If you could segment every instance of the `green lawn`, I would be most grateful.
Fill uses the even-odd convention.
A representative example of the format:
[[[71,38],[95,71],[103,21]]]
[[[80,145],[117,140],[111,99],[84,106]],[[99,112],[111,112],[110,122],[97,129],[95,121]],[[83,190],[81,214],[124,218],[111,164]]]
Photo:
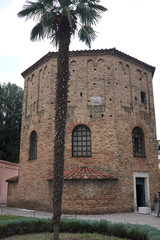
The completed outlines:
[[[0,215],[0,221],[2,221],[14,219],[25,218],[21,216],[5,215]]]
[[[123,238],[112,237],[96,234],[82,233],[84,234],[77,234],[61,233],[60,236],[60,240],[122,240],[122,239]],[[41,234],[29,234],[21,236],[16,236],[5,238],[7,240],[52,240],[53,238],[53,234],[51,233],[45,233]],[[123,240],[127,240],[128,239],[123,239]]]

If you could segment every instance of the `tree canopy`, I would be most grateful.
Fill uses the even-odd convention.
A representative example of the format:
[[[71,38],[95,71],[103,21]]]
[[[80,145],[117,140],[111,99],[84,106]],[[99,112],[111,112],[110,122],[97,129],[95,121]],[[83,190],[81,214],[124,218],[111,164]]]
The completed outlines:
[[[51,42],[57,46],[60,42],[62,27],[67,20],[70,26],[70,36],[77,33],[80,40],[90,47],[91,46],[91,42],[95,40],[96,36],[96,32],[92,26],[97,24],[101,17],[101,13],[108,10],[100,4],[100,0],[38,0],[34,2],[27,0],[22,9],[18,14],[19,17],[26,17],[27,20],[32,18],[32,19],[37,21],[36,25],[32,29],[30,37],[32,41],[41,40],[45,38],[51,39]]]
[[[0,84],[0,159],[16,163],[20,162],[19,161],[20,138],[21,123],[22,107],[23,89],[19,87],[15,84],[7,83],[9,84]]]

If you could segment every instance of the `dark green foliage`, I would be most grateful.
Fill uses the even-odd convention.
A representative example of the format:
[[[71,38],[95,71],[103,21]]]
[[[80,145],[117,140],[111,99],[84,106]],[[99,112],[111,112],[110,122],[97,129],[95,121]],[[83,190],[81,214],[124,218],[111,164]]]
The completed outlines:
[[[12,162],[14,162],[18,163],[19,159],[20,139],[21,122],[22,108],[22,104],[23,92],[22,88],[21,88],[14,84],[8,83],[7,85],[5,84],[0,84],[0,159]]]
[[[38,22],[32,29],[30,38],[32,41],[43,40],[47,38],[51,39],[52,43],[58,46],[60,42],[61,34],[62,29],[61,28],[64,15],[70,26],[69,32],[74,36],[77,30],[78,36],[80,40],[84,42],[87,46],[91,47],[91,43],[96,37],[96,33],[94,29],[93,30],[93,25],[97,24],[101,17],[101,14],[107,10],[106,8],[101,5],[99,0],[78,0],[80,1],[74,0],[61,0],[57,1],[49,0],[37,0],[35,1],[27,1],[23,7],[23,11],[22,9],[18,14],[19,17],[26,17],[27,21],[29,19],[37,20]],[[78,30],[79,26],[81,28]]]
[[[61,226],[60,231],[67,232],[78,233],[76,232],[82,233],[86,232],[91,233],[97,233],[106,235],[111,236],[116,236],[122,238],[127,238],[135,240],[150,240],[150,238],[148,238],[148,235],[150,227],[129,224],[117,223],[114,224],[110,222],[105,220],[97,221],[76,220],[74,219],[70,220],[64,219],[61,222]],[[154,229],[157,236],[157,231],[159,236],[160,232],[160,231]]]
[[[47,219],[43,219],[27,218],[22,218],[24,219],[20,219],[3,221],[0,222],[0,239],[4,237],[13,236],[11,235],[30,233],[34,233],[39,232],[37,233],[44,232],[51,232],[53,228],[52,225],[51,221]]]
[[[128,224],[118,223],[112,223],[108,221],[104,220],[96,221],[81,220],[71,219],[62,219],[60,229],[61,232],[80,233],[88,232],[89,233],[97,233],[106,235],[111,236],[116,236],[122,238],[126,238],[136,240],[156,240],[160,239],[160,231],[155,228],[154,228],[147,226],[137,225],[126,223]]]
[[[134,240],[160,240],[160,231],[155,228],[147,226],[137,225],[132,224],[114,223],[104,220],[97,221],[93,221],[73,219],[66,219],[66,218],[61,220],[60,228],[60,232],[77,233],[97,233],[110,236],[116,236],[122,238],[126,238]],[[18,234],[32,233],[49,232],[53,232],[53,224],[51,219],[45,219],[25,218],[18,219],[4,221],[0,221],[0,239],[6,237]]]
[[[157,232],[154,227],[150,227],[148,233],[148,239],[151,240],[159,240],[160,238],[160,231],[157,230]]]

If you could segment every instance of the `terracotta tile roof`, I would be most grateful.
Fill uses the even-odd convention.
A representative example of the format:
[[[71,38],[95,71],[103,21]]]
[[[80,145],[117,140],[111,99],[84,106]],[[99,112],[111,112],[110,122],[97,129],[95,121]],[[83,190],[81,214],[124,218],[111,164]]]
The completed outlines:
[[[19,178],[18,176],[13,176],[15,177],[12,177],[8,179],[6,179],[6,182],[18,182]]]
[[[117,176],[116,176],[112,174],[106,173],[100,172],[102,171],[92,169],[87,167],[77,167],[79,168],[74,168],[64,172],[64,178],[65,180],[78,179],[101,179],[116,180],[118,179]],[[48,180],[52,180],[53,178],[53,176],[52,176],[48,178]]]

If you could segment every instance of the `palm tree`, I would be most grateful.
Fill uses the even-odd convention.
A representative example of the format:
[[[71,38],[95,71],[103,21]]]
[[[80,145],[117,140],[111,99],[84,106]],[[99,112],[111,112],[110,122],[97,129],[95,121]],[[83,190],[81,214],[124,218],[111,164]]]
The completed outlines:
[[[31,18],[39,21],[32,30],[30,38],[34,41],[37,40],[42,40],[46,37],[50,39],[53,44],[57,47],[58,45],[57,70],[57,81],[55,113],[55,128],[54,151],[54,172],[53,195],[53,217],[54,239],[55,240],[59,239],[59,227],[61,215],[62,196],[63,188],[64,151],[65,149],[65,132],[67,108],[67,95],[68,91],[69,69],[69,47],[72,35],[73,35],[77,32],[80,40],[90,47],[92,42],[96,37],[96,33],[92,26],[96,24],[99,20],[102,12],[108,10],[100,4],[100,0],[36,0],[35,2],[27,1],[23,9],[18,14],[19,17],[26,17],[27,20]]]

